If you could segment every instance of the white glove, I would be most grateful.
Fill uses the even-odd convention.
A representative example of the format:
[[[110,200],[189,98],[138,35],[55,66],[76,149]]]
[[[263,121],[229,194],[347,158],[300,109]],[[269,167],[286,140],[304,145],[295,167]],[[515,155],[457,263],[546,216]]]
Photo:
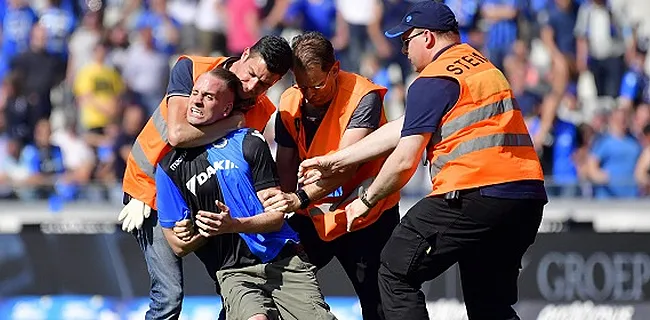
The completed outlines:
[[[122,223],[122,231],[130,232],[136,229],[140,229],[142,227],[144,220],[150,216],[151,208],[143,202],[136,199],[131,199],[127,205],[123,208],[118,217],[118,221]]]

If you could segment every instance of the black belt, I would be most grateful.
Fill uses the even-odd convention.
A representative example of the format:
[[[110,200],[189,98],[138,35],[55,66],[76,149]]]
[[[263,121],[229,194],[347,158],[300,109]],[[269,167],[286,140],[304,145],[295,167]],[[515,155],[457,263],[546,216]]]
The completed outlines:
[[[278,254],[273,260],[274,262],[277,261],[283,260],[289,258],[305,253],[303,245],[298,243],[290,242],[284,245],[284,246]]]

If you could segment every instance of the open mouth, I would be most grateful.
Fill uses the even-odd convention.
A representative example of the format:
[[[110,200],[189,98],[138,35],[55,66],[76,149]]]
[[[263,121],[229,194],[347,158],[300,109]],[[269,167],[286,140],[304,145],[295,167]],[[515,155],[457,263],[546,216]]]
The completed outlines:
[[[203,116],[203,112],[199,109],[195,107],[191,107],[191,113],[196,116]]]

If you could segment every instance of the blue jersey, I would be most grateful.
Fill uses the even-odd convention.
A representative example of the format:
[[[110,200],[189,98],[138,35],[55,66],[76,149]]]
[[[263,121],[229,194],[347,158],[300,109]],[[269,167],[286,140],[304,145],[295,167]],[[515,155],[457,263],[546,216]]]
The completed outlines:
[[[47,33],[47,39],[46,48],[47,52],[54,54],[63,58],[67,58],[68,52],[68,42],[71,35],[74,30],[76,24],[74,15],[66,10],[54,7],[50,7],[43,12],[40,19],[40,23],[45,29]]]
[[[268,146],[261,134],[255,130],[244,128],[236,131],[208,146],[189,149],[174,149],[161,160],[156,172],[157,201],[159,222],[163,228],[173,228],[176,222],[191,218],[200,210],[218,212],[215,199],[227,205],[233,218],[251,217],[263,213],[264,209],[255,192],[280,185],[276,168]],[[202,259],[206,254],[217,260],[217,269],[239,267],[272,261],[278,254],[287,242],[298,242],[298,235],[285,222],[280,231],[261,234],[226,234],[211,238],[208,249],[196,253]]]
[[[29,7],[22,7],[20,8],[7,8],[2,23],[2,51],[4,58],[9,61],[18,54],[29,50],[30,35],[32,27],[37,21],[37,14]]]

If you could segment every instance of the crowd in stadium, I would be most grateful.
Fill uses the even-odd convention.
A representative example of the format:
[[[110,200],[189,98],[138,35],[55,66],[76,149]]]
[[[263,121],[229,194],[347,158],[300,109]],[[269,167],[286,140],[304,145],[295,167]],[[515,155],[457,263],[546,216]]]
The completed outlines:
[[[279,34],[289,38],[303,31],[318,31],[332,40],[343,70],[357,72],[390,89],[385,103],[389,119],[403,114],[405,96],[414,77],[408,58],[400,53],[401,41],[383,37],[383,30],[398,23],[410,5],[418,0],[159,0],[0,0],[0,79],[0,197],[26,201],[38,199],[83,200],[122,202],[121,181],[132,143],[165,94],[170,67],[180,54],[207,55],[239,55],[264,34]],[[650,0],[445,0],[457,16],[463,40],[480,49],[509,79],[543,164],[549,195],[563,197],[630,198],[650,195],[650,55]],[[275,103],[292,81],[290,74],[267,93]],[[405,191],[424,189],[418,182],[429,180],[417,176]],[[273,145],[273,120],[264,134]]]

